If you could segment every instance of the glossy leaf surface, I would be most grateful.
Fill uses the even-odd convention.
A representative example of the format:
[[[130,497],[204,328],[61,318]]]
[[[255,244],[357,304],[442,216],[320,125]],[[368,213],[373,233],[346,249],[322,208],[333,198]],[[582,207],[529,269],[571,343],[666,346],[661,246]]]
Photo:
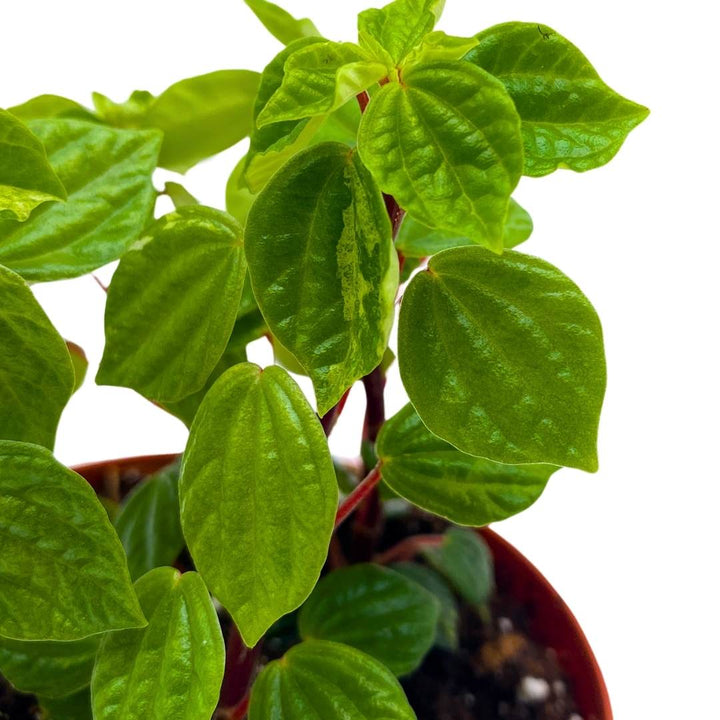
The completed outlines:
[[[388,83],[371,100],[361,122],[358,140],[360,155],[384,192],[392,195],[398,203],[420,222],[433,228],[447,230],[499,251],[503,245],[503,231],[510,195],[521,175],[523,163],[520,119],[504,86],[489,74],[465,61],[445,61],[413,66],[403,73],[403,83]]]
[[[339,143],[324,143],[299,154],[277,173],[253,205],[246,229],[246,249],[253,288],[260,307],[272,332],[310,374],[316,390],[318,412],[322,415],[336,403],[353,382],[373,370],[382,359],[393,318],[395,294],[398,280],[396,254],[392,245],[391,227],[380,192],[355,152]]]
[[[51,201],[64,200],[67,195],[64,187],[48,161],[46,153],[42,143],[18,118],[6,111],[0,108],[0,217],[9,212],[19,221],[25,221],[36,206]]]
[[[335,642],[312,640],[303,642],[291,648],[281,660],[272,662],[262,670],[253,687],[249,711],[249,720],[307,720],[312,717],[321,720],[416,720],[399,683],[390,671],[378,661],[354,648]]]
[[[204,583],[197,573],[189,572],[182,575],[171,567],[156,568],[136,582],[136,591],[149,624],[143,629],[110,634],[101,645],[92,681],[92,706],[95,720],[210,720],[217,703],[224,669],[224,644],[216,611]]]
[[[0,533],[2,540],[0,559],[0,636],[20,640],[76,640],[111,630],[143,626],[145,622],[130,582],[124,551],[106,513],[89,485],[83,478],[57,462],[48,450],[35,445],[0,440]]]
[[[431,32],[444,7],[444,0],[396,0],[379,9],[372,8],[361,12],[358,17],[358,35],[360,44],[378,57],[386,55],[391,64],[398,65],[412,49],[418,45],[427,34]]]
[[[412,562],[403,562],[391,565],[392,569],[419,584],[435,596],[439,602],[440,610],[438,618],[435,644],[451,651],[457,651],[459,644],[459,614],[458,603],[454,594],[446,580],[432,568]]]
[[[24,441],[52,448],[60,416],[74,389],[74,372],[67,346],[54,327],[22,278],[0,265],[0,378],[0,439]]]
[[[511,22],[495,26],[477,35],[480,44],[467,55],[468,60],[499,78],[505,85],[514,102],[521,117],[525,156],[524,174],[535,176],[545,175],[560,167],[578,171],[585,171],[607,163],[618,151],[630,131],[647,117],[648,109],[621,96],[606,85],[584,55],[573,44],[549,28],[532,23]]]
[[[465,600],[479,606],[486,605],[495,589],[493,559],[488,547],[475,530],[461,528],[450,528],[446,533],[442,545],[435,547],[429,547],[424,550],[425,559],[439,572],[446,577]]]
[[[122,259],[109,288],[105,316],[106,347],[97,377],[97,383],[130,387],[155,401],[175,401],[201,389],[223,353],[231,333],[241,295],[246,270],[241,227],[229,214],[199,205],[179,209],[156,222]]]
[[[278,366],[262,369],[247,362],[230,369],[211,387],[194,420],[184,460],[180,486],[181,517],[184,534],[195,563],[214,594],[232,615],[246,644],[253,647],[270,625],[283,615],[297,608],[311,593],[325,560],[337,506],[338,492],[331,457],[320,422],[295,382]]]
[[[412,406],[409,404],[384,425],[378,438],[377,451],[382,464],[382,478],[396,493],[425,510],[444,517],[457,524],[475,526],[481,526],[507,518],[527,508],[540,496],[549,478],[558,468],[552,465],[535,464],[509,465],[465,454],[430,432],[422,422]]]
[[[421,419],[432,432],[465,452],[505,463],[547,463],[593,471],[597,469],[596,432],[605,388],[605,362],[601,327],[595,311],[576,285],[556,268],[542,260],[508,250],[500,257],[478,246],[447,250],[431,259],[427,271],[414,276],[405,293],[399,319],[399,363],[403,383]]]
[[[402,222],[395,244],[397,249],[407,258],[425,258],[446,249],[476,244],[471,239],[449,232],[427,227],[410,216],[406,215]],[[527,212],[511,197],[503,230],[503,247],[512,248],[528,239],[532,232],[533,226],[532,220]]]
[[[310,44],[291,53],[284,64],[284,71],[281,85],[264,106],[255,121],[259,127],[278,122],[291,121],[331,112],[385,76],[388,72],[384,65],[373,60],[357,46],[351,43],[338,43],[326,41]]]
[[[8,108],[8,111],[24,122],[31,120],[55,118],[70,118],[97,122],[97,118],[92,112],[82,105],[70,99],[60,96],[49,94],[44,94],[33,98],[19,105]]]
[[[23,223],[0,219],[0,262],[31,281],[46,281],[79,276],[120,257],[139,236],[151,213],[156,198],[151,178],[156,165],[162,135],[153,131],[119,130],[93,123],[64,119],[33,120],[27,124],[44,144],[50,163],[67,190],[68,198],[65,203],[54,203],[41,206]]]
[[[439,612],[439,603],[434,596],[412,580],[387,568],[371,564],[359,564],[331,572],[320,581],[300,612],[299,628],[302,639],[330,640],[352,646],[374,657],[398,675],[408,674],[417,668],[433,643]]]
[[[407,66],[438,61],[457,60],[462,58],[479,43],[476,37],[469,38],[452,36],[440,31],[435,31],[426,35],[419,44],[406,58],[404,64]]]
[[[267,0],[245,0],[246,4],[272,35],[281,42],[286,45],[300,38],[321,35],[310,19],[297,19],[281,7]]]
[[[128,558],[128,567],[133,581],[155,568],[173,564],[185,544],[180,524],[178,492],[179,465],[177,463],[145,479],[126,499],[114,523]]]
[[[70,355],[71,362],[73,367],[74,375],[73,393],[77,391],[82,385],[86,377],[88,368],[88,361],[87,356],[83,349],[78,345],[70,341],[66,341],[66,346]]]

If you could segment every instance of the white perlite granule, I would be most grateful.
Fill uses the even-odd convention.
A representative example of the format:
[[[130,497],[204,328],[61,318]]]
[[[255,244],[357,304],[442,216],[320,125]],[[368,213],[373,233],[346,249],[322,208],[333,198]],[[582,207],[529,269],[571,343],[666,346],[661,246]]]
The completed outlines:
[[[517,696],[520,701],[526,704],[537,704],[543,702],[549,698],[551,690],[549,683],[545,679],[527,676],[522,678],[517,690]]]

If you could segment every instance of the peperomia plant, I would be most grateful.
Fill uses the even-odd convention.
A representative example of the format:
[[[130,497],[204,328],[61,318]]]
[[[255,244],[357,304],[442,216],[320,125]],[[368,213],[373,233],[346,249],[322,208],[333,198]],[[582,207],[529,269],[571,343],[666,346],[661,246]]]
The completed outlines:
[[[596,433],[606,382],[601,322],[580,289],[554,265],[512,249],[529,237],[533,222],[511,195],[522,176],[543,176],[561,167],[582,172],[606,164],[648,111],[609,89],[577,47],[544,25],[511,22],[462,38],[434,30],[443,0],[398,0],[358,15],[358,43],[326,41],[310,20],[297,20],[266,0],[245,1],[285,47],[261,73],[230,69],[178,82],[157,96],[138,90],[123,104],[96,93],[93,111],[60,96],[40,96],[0,114],[0,671],[21,690],[35,692],[51,718],[233,720],[402,719],[415,717],[396,677],[413,673],[433,644],[457,648],[457,598],[483,614],[493,588],[492,563],[479,536],[459,526],[483,526],[532,505],[559,467],[597,470]],[[125,498],[118,488],[100,501],[90,484],[52,457],[57,420],[88,366],[81,350],[59,336],[27,284],[76,277],[120,259],[106,296],[106,346],[95,381],[133,389],[188,424],[190,437],[181,462],[143,481]],[[202,206],[177,182],[155,191],[152,179],[156,166],[180,172],[249,136],[249,148],[228,181],[226,211]],[[326,440],[358,380],[367,394],[361,461],[334,461]],[[447,520],[447,534],[406,538],[394,547],[383,546],[382,529],[389,507],[395,514],[431,514]],[[386,369],[396,359],[387,346],[399,303],[397,362],[410,403],[386,422],[383,399]],[[278,364],[264,368],[247,361],[247,345],[261,337],[271,341]],[[309,375],[316,395],[313,407],[290,373]],[[154,220],[157,196],[169,195],[177,210]]]

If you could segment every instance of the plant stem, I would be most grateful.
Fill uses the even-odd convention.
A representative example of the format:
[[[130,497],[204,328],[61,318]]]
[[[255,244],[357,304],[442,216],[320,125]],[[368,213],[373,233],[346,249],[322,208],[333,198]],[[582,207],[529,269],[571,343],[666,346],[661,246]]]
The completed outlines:
[[[444,536],[437,534],[429,534],[425,535],[417,535],[406,538],[382,553],[378,554],[373,558],[373,562],[383,565],[395,562],[408,561],[415,557],[423,548],[439,546],[444,541]]]
[[[238,704],[248,692],[261,651],[261,642],[253,648],[248,648],[243,641],[234,623],[232,623],[228,638],[225,670],[220,697],[220,706],[225,707],[232,707]]]
[[[372,493],[380,481],[381,477],[380,466],[377,464],[341,504],[336,515],[335,526],[336,530],[342,522],[356,509],[358,505]]]
[[[363,432],[363,441],[374,444],[376,441],[381,428],[385,421],[385,406],[384,399],[385,379],[384,370],[379,366],[368,375],[363,377],[362,381],[365,389],[367,401]]]
[[[350,389],[348,389],[337,404],[330,409],[321,419],[321,423],[327,437],[330,435],[345,406]]]
[[[357,95],[357,99],[360,109],[361,114],[364,113],[367,106],[370,101],[370,97],[367,91],[364,91]]]
[[[242,720],[246,717],[249,707],[250,693],[248,692],[239,704],[232,710],[230,714],[227,718],[227,720]]]

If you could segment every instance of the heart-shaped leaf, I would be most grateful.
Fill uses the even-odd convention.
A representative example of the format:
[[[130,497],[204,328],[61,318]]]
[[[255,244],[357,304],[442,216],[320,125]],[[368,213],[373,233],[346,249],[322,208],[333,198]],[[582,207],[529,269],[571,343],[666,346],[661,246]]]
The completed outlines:
[[[647,117],[648,109],[621,96],[606,85],[584,55],[571,43],[553,30],[535,23],[510,22],[491,27],[477,36],[479,43],[465,58],[503,81],[521,117],[525,156],[524,174],[532,176],[543,176],[561,167],[577,171],[585,171],[605,164],[617,153],[629,132]]]
[[[360,155],[384,192],[392,195],[400,205],[426,226],[453,232],[499,251],[503,248],[503,231],[510,195],[521,175],[523,163],[520,121],[512,101],[501,82],[472,64],[459,60],[416,65],[403,72],[402,83],[389,82],[372,98],[362,119],[358,139]]]
[[[282,659],[269,663],[260,673],[253,687],[249,711],[249,720],[307,720],[312,717],[321,720],[415,720],[415,716],[399,683],[390,671],[378,661],[356,649],[339,643],[311,639],[291,648]]]
[[[163,136],[156,131],[120,130],[93,123],[67,119],[32,120],[28,126],[44,145],[51,165],[67,190],[68,196],[66,203],[46,204],[36,209],[25,223],[0,218],[0,262],[31,281],[47,281],[79,276],[120,257],[139,236],[151,214],[155,199],[152,177]]]
[[[599,416],[605,389],[605,365],[601,325],[593,308],[575,284],[549,263],[511,250],[499,256],[476,246],[447,250],[431,258],[427,271],[416,275],[407,288],[400,313],[398,347],[401,377],[415,409],[428,429],[464,452],[505,463],[546,463],[592,471],[597,469],[596,441]]]
[[[446,577],[465,600],[479,606],[486,606],[494,591],[495,587],[493,558],[487,545],[474,530],[462,528],[450,528],[445,534],[442,544],[435,547],[427,547],[423,552],[425,559],[439,572]]]
[[[130,387],[156,402],[175,401],[199,390],[217,364],[229,340],[241,295],[246,270],[241,227],[229,214],[199,205],[181,208],[156,222],[122,259],[114,275],[108,293],[105,317],[106,346],[96,380],[100,384]]]
[[[352,646],[378,659],[397,675],[405,675],[416,669],[433,644],[440,606],[434,596],[416,583],[392,570],[371,564],[360,564],[334,571],[323,578],[302,608],[299,618],[299,628],[302,639],[330,640]]]
[[[49,451],[36,445],[0,440],[0,535],[2,539],[0,558],[0,636],[20,640],[77,640],[111,630],[141,627],[145,622],[131,583],[122,546],[93,490],[83,478],[57,462]]]
[[[52,448],[60,416],[74,389],[75,375],[67,345],[57,332],[22,278],[4,267],[0,266],[0,390],[0,438],[30,442]]]
[[[50,698],[58,698],[73,694],[89,685],[97,651],[102,636],[94,636],[80,640],[71,642],[28,642],[0,638],[0,671],[18,690]]]
[[[100,648],[92,681],[92,705],[94,720],[210,720],[218,701],[224,669],[224,643],[216,611],[204,583],[197,573],[189,572],[182,575],[171,567],[156,568],[138,580],[135,587],[148,623],[146,628],[115,633],[107,636]]]
[[[247,645],[254,646],[270,625],[283,615],[297,608],[311,593],[324,563],[337,507],[338,493],[330,452],[320,422],[295,382],[278,366],[262,369],[248,363],[232,367],[213,385],[200,406],[192,426],[180,482],[181,519],[185,537],[197,567],[213,593],[231,613]]]
[[[0,218],[6,211],[13,214],[17,220],[26,221],[33,209],[45,202],[63,200],[67,197],[65,188],[48,161],[46,153],[42,143],[18,118],[6,111],[0,108]]]
[[[378,438],[377,451],[382,464],[382,479],[398,494],[417,506],[462,525],[481,526],[507,518],[529,507],[542,493],[549,478],[558,468],[554,465],[538,464],[510,465],[465,454],[430,432],[422,422],[412,406],[409,404],[384,425]]]
[[[281,42],[286,45],[300,38],[321,35],[311,20],[305,18],[301,19],[296,19],[289,13],[277,5],[267,0],[245,0],[247,5],[270,33]]]
[[[175,463],[169,467],[147,478],[128,496],[115,520],[115,527],[126,551],[131,578],[135,580],[155,568],[172,564],[180,553],[185,543],[180,525],[178,491],[179,463]]]
[[[316,391],[319,414],[325,414],[355,381],[373,370],[382,360],[394,314],[394,299],[398,283],[397,258],[392,244],[391,227],[380,191],[354,151],[340,143],[323,143],[298,154],[278,172],[253,204],[246,228],[246,250],[253,287],[258,303],[272,332],[310,374]]]

